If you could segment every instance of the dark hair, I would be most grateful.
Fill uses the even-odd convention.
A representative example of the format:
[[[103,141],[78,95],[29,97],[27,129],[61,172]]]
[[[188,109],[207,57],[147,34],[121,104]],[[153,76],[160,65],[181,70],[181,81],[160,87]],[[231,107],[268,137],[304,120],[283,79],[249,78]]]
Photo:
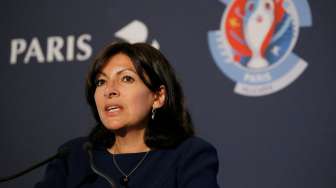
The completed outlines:
[[[130,44],[125,42],[121,42],[117,43],[113,43],[105,47],[98,55],[95,59],[91,68],[89,71],[86,82],[86,97],[96,120],[98,124],[93,128],[89,136],[90,141],[95,144],[99,143],[106,147],[111,147],[114,142],[114,134],[103,125],[98,114],[97,108],[95,103],[94,96],[96,88],[95,82],[100,71],[112,56],[122,53],[128,56],[131,60],[139,76],[147,87],[153,92],[158,91],[162,85],[165,87],[166,93],[165,103],[162,107],[156,110],[154,120],[150,119],[149,123],[145,129],[145,136],[144,140],[147,146],[154,149],[158,149],[175,147],[187,138],[194,134],[190,115],[186,107],[182,89],[176,77],[173,69],[167,60],[160,51],[145,43]]]

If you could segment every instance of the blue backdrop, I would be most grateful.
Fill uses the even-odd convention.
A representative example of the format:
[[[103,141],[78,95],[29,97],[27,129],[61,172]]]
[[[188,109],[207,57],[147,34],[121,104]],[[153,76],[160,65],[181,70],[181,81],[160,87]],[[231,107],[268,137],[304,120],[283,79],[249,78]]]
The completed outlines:
[[[293,35],[283,34],[280,42],[289,42],[292,46],[285,49],[282,60],[262,69],[251,69],[244,64],[242,56],[233,56],[243,52],[230,42],[231,38],[226,34],[231,32],[244,39],[243,43],[251,48],[255,44],[247,44],[249,39],[244,31],[240,33],[232,26],[240,26],[248,21],[248,14],[240,16],[234,9],[247,2],[243,0],[213,0],[157,1],[105,0],[97,1],[61,0],[57,1],[43,0],[26,1],[18,0],[2,0],[0,8],[0,126],[0,176],[11,174],[53,154],[58,146],[70,139],[87,134],[94,123],[84,97],[84,81],[88,67],[97,51],[110,42],[120,38],[131,42],[141,41],[150,43],[159,48],[167,57],[175,68],[183,85],[198,135],[212,143],[218,150],[220,162],[220,172],[218,178],[221,187],[232,188],[336,188],[336,113],[335,106],[336,90],[334,82],[336,78],[335,50],[334,45],[336,28],[334,18],[336,14],[334,1],[286,0],[284,6],[292,28]],[[42,178],[44,167],[11,182],[0,184],[0,187],[11,188],[32,187],[34,183]],[[274,55],[281,53],[281,44],[274,42],[274,48],[269,48]],[[294,59],[284,60],[292,53],[302,60]],[[226,62],[230,57],[237,61],[231,64]],[[230,9],[235,15],[229,15]],[[279,69],[287,66],[286,70]],[[232,24],[225,27],[225,23]]]

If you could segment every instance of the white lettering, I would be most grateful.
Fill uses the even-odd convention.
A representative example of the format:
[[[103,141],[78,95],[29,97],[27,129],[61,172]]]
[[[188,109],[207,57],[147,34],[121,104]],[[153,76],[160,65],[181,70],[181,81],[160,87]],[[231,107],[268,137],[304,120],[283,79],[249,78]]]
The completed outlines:
[[[34,36],[29,43],[29,40],[20,38],[12,39],[10,45],[10,64],[14,65],[21,60],[24,64],[28,64],[35,58],[38,63],[43,63],[47,62],[50,63],[54,62],[75,61],[84,61],[90,58],[92,54],[92,48],[90,42],[92,38],[90,34],[83,34],[77,37],[74,35],[69,35],[65,37],[59,36],[51,36],[46,38],[46,41],[41,40]],[[43,44],[43,46],[40,45]]]
[[[86,60],[90,57],[92,53],[92,49],[88,42],[91,40],[91,35],[87,34],[84,34],[80,36],[79,37],[76,44],[77,44],[78,49],[82,51],[84,53],[77,53],[76,56],[77,60],[82,61]]]
[[[62,37],[56,36],[51,36],[53,37],[48,37],[47,42],[47,62],[53,62],[55,57],[56,61],[60,61],[58,62],[64,61],[64,58],[62,54],[61,50],[64,45],[64,41]]]
[[[10,59],[10,64],[12,64],[12,65],[17,63],[17,57],[18,55],[23,53],[27,46],[27,42],[23,39],[12,39],[11,42]]]
[[[66,60],[69,61],[73,61],[74,59],[74,48],[75,36],[71,35],[67,37],[67,45],[66,56]]]
[[[43,63],[45,58],[44,58],[40,44],[37,38],[35,37],[34,37],[31,42],[29,46],[26,54],[24,58],[24,62],[26,65],[29,61],[31,59],[29,58],[36,57],[38,62],[41,63]]]
[[[264,73],[262,73],[252,74],[246,73],[244,76],[244,81],[247,81],[251,83],[257,83],[269,81],[272,79],[271,74],[268,72]]]

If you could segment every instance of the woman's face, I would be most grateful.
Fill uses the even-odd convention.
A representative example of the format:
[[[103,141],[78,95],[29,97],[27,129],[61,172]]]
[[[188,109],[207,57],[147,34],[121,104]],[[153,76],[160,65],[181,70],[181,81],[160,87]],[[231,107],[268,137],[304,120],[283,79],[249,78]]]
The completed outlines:
[[[143,128],[148,122],[152,108],[156,105],[158,98],[155,93],[149,90],[138,75],[134,66],[130,58],[126,55],[120,53],[111,57],[97,76],[96,89],[94,97],[95,99],[97,109],[101,120],[105,127],[110,130],[117,130],[123,128]]]

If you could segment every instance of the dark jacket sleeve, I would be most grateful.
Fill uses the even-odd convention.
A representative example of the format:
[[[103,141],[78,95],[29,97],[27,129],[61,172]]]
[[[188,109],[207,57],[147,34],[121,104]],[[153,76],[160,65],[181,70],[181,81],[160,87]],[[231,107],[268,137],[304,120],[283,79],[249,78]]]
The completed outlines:
[[[187,143],[184,143],[184,150],[183,158],[180,162],[178,172],[178,187],[185,188],[218,188],[217,178],[218,168],[218,158],[216,149],[208,143],[198,138],[190,139]]]

